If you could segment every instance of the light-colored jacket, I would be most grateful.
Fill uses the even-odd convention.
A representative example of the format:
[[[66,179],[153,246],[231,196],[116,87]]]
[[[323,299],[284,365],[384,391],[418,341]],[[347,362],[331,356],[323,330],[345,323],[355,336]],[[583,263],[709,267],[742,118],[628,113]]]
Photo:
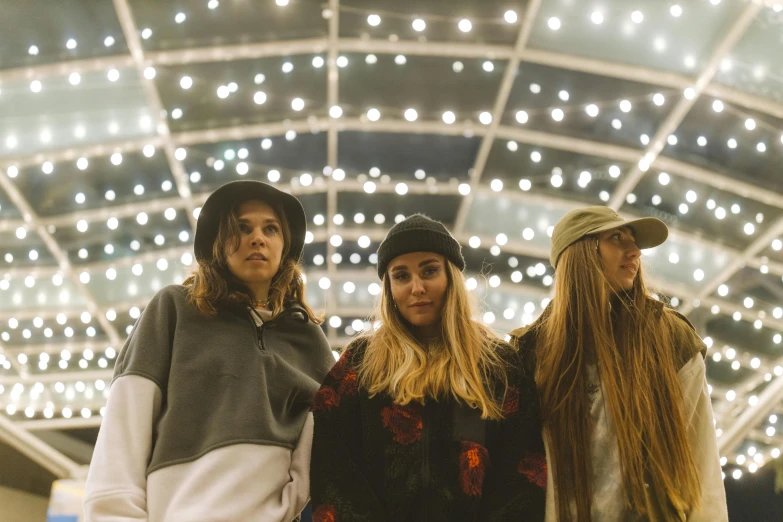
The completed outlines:
[[[675,312],[667,310],[671,320],[676,321],[676,337],[689,344],[684,353],[694,354],[681,364],[677,374],[683,397],[683,410],[696,466],[700,473],[701,497],[700,509],[686,513],[679,513],[679,522],[728,522],[726,498],[718,452],[712,407],[706,379],[706,367],[704,358],[706,348],[687,319]],[[606,522],[674,522],[660,513],[651,513],[646,518],[627,512],[622,484],[623,480],[616,433],[606,405],[602,386],[595,365],[587,365],[591,423],[594,429],[591,444],[592,496],[591,503],[591,520]],[[555,500],[553,476],[549,473],[547,479],[546,522],[558,522]],[[517,344],[525,343],[529,352],[531,338],[528,327],[519,329],[511,333]],[[572,514],[576,518],[576,506],[572,504]],[[549,454],[547,450],[547,462],[549,470]],[[655,507],[655,501],[647,504]]]

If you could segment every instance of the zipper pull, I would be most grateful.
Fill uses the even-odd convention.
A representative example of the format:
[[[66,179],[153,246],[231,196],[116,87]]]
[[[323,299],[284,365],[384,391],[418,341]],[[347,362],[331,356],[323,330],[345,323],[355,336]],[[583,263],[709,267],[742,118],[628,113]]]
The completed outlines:
[[[264,351],[265,349],[262,336],[263,334],[262,329],[260,326],[256,326],[257,334],[258,345],[261,350]]]

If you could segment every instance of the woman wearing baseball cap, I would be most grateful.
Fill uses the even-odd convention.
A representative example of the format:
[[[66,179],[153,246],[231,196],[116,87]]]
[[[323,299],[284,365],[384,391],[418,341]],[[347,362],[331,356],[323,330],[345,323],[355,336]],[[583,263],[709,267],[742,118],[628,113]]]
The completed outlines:
[[[309,498],[309,464],[312,434],[311,399],[335,360],[318,321],[304,299],[304,283],[299,261],[303,251],[306,219],[298,199],[260,181],[242,181],[225,184],[208,197],[198,217],[194,248],[199,269],[181,285],[169,285],[154,296],[135,325],[116,362],[110,396],[87,479],[84,506],[87,522],[134,520],[149,522],[227,520],[292,522],[297,517]]]
[[[314,521],[366,522],[418,521],[439,522],[543,521],[546,477],[545,461],[534,381],[521,374],[521,362],[514,351],[474,319],[463,273],[465,265],[460,245],[440,222],[415,214],[393,227],[378,249],[378,273],[383,285],[375,318],[379,327],[349,344],[314,399],[315,425],[311,470]]]
[[[728,520],[711,405],[705,374],[705,346],[685,317],[650,296],[642,273],[641,251],[664,243],[669,233],[664,223],[651,217],[626,222],[609,207],[590,207],[569,212],[554,226],[550,260],[555,270],[556,292],[549,306],[531,326],[512,332],[512,340],[519,348],[529,372],[534,373],[540,395],[548,464],[547,521],[608,522],[649,521],[653,522],[688,521],[718,522]]]

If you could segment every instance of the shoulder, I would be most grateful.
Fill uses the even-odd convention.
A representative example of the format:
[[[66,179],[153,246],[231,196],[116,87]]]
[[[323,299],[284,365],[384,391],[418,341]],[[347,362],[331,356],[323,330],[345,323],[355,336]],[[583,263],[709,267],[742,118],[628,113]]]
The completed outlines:
[[[670,329],[673,346],[675,353],[675,359],[678,368],[682,368],[686,363],[700,353],[705,357],[707,348],[702,339],[701,339],[692,323],[682,314],[672,309],[666,308],[663,312],[663,319]]]
[[[188,288],[182,285],[172,284],[160,289],[153,297],[150,301],[150,305],[154,303],[158,305],[171,306],[179,307],[187,303],[188,299]]]

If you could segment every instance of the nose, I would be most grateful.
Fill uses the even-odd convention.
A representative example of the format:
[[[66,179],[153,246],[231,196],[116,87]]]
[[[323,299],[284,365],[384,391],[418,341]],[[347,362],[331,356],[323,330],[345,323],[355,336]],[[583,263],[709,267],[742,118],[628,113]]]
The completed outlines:
[[[630,246],[626,253],[626,256],[631,259],[634,260],[641,256],[641,251],[635,243]]]
[[[419,296],[425,294],[425,287],[422,280],[418,277],[414,276],[412,280],[412,287],[411,291],[412,295]]]
[[[261,227],[257,227],[252,230],[250,237],[251,245],[255,247],[258,246],[262,246],[264,243],[264,236],[261,231]]]

